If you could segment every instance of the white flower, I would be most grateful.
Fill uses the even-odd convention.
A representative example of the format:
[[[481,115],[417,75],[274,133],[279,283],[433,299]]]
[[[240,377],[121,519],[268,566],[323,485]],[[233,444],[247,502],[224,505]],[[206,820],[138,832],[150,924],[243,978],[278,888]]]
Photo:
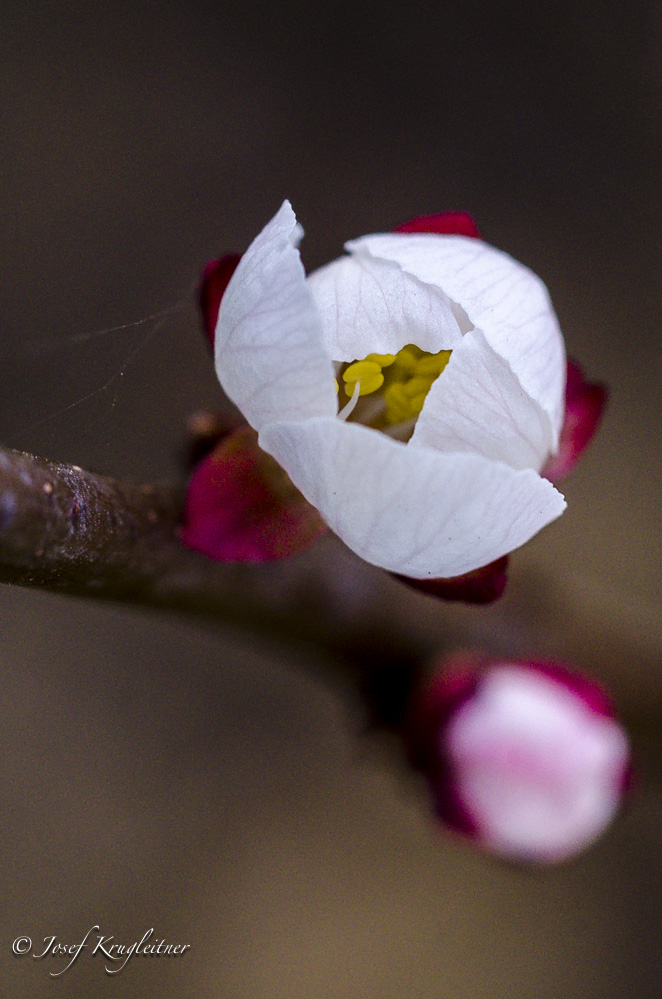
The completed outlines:
[[[563,341],[544,285],[528,269],[481,241],[460,236],[398,233],[366,236],[347,244],[348,254],[306,277],[296,248],[302,232],[287,201],[245,252],[222,298],[215,335],[215,362],[221,385],[259,434],[260,447],[273,456],[342,541],[370,563],[415,579],[454,577],[485,565],[523,544],[565,509],[563,497],[539,473],[557,446],[564,412],[565,359]],[[394,355],[399,363],[407,356],[442,373],[408,383],[388,370]],[[399,399],[419,388],[408,414],[419,417],[396,426]],[[380,355],[354,370],[353,380],[346,364]],[[351,399],[339,398],[336,377]],[[402,351],[409,345],[421,348],[412,355]],[[351,421],[345,418],[358,401]]]

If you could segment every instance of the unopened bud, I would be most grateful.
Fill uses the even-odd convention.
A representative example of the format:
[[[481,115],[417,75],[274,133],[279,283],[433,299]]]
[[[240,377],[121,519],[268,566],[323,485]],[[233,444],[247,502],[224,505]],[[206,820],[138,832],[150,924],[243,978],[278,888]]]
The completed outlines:
[[[414,706],[408,736],[411,759],[428,777],[439,818],[450,827],[465,834],[498,855],[526,862],[553,863],[570,858],[591,844],[607,827],[619,808],[630,773],[630,752],[626,734],[616,719],[607,698],[597,684],[556,665],[525,661],[496,661],[478,667],[474,661],[454,659],[433,680]]]

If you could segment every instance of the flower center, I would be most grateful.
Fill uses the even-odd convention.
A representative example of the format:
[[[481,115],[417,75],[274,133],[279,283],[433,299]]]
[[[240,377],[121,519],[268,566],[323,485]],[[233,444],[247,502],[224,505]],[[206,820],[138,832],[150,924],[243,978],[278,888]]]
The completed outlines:
[[[339,392],[341,399],[348,400],[339,415],[382,430],[392,435],[407,438],[411,433],[431,386],[447,365],[451,355],[450,349],[433,354],[411,344],[404,347],[396,354],[370,354],[364,359],[342,365],[339,371]]]

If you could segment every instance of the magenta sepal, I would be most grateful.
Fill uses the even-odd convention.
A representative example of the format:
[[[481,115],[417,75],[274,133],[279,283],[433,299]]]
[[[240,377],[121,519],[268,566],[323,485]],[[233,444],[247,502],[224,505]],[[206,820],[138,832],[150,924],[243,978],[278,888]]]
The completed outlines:
[[[415,589],[439,599],[477,604],[488,604],[499,598],[504,592],[507,582],[507,569],[509,559],[506,555],[485,566],[456,577],[433,579],[415,579],[399,574],[393,574],[395,578]]]
[[[213,353],[215,332],[221,301],[228,284],[241,258],[240,254],[234,253],[211,261],[203,268],[199,293],[199,303],[205,332]]]
[[[259,448],[255,431],[248,426],[242,426],[227,436],[194,470],[187,489],[181,536],[183,542],[189,547],[219,561],[261,562],[282,559],[304,550],[327,530],[317,511],[308,503],[273,459]]]
[[[479,836],[477,826],[459,794],[452,767],[447,756],[439,751],[440,735],[451,718],[461,706],[473,697],[477,688],[479,660],[469,654],[460,654],[453,659],[451,668],[441,670],[434,675],[412,700],[405,725],[404,734],[405,744],[409,760],[413,767],[426,777],[434,802],[436,816],[451,829],[471,838]]]
[[[544,477],[553,482],[557,482],[564,478],[571,472],[584,451],[593,438],[599,426],[608,400],[608,388],[605,384],[588,382],[584,377],[582,369],[576,362],[568,359],[565,398],[565,414],[557,454],[551,457],[541,473]]]
[[[472,238],[481,238],[477,225],[473,218],[465,212],[447,211],[437,214],[418,217],[397,227],[395,231],[399,233],[429,233],[443,235],[460,235]]]

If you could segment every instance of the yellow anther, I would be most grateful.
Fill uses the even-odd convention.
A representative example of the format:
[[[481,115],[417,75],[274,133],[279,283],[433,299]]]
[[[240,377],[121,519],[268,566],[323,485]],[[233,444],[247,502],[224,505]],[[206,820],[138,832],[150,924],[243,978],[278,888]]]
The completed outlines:
[[[423,392],[410,398],[409,401],[410,407],[412,411],[412,416],[418,416],[422,410],[425,400],[427,396],[427,392]]]
[[[380,373],[380,364],[373,360],[367,359],[354,362],[345,369],[342,376],[345,381],[356,381]]]
[[[436,354],[425,356],[419,359],[416,364],[416,375],[436,377],[444,370],[450,358],[452,351],[448,350],[443,350]]]
[[[426,395],[435,379],[434,376],[426,377],[415,376],[403,383],[403,389],[407,397],[411,399],[420,394]]]
[[[412,344],[401,349],[396,356],[395,361],[395,368],[399,374],[413,374],[415,370],[420,354]]]
[[[384,392],[384,396],[386,407],[386,418],[389,424],[395,424],[404,422],[416,415],[412,407],[410,398],[407,396],[402,383],[394,383],[386,388]]]
[[[394,426],[398,424],[413,424],[423,408],[425,400],[434,382],[447,366],[452,351],[445,350],[432,354],[412,344],[408,344],[395,354],[370,353],[365,359],[349,363],[342,372],[342,382],[344,393],[353,402],[345,406],[341,413],[344,419],[350,416],[359,397],[376,393],[382,389],[369,410],[364,407],[358,410],[359,418],[376,427]]]
[[[380,354],[372,353],[367,356],[366,360],[379,364],[381,368],[388,367],[394,363],[396,359],[396,355],[392,354]]]
[[[335,384],[335,388],[336,394],[339,394],[340,387],[337,379],[334,379]]]
[[[375,392],[383,385],[384,379],[380,366],[377,362],[367,359],[352,363],[345,370],[342,375],[345,385],[345,392],[351,396],[355,383],[360,382],[359,395],[363,396]]]

